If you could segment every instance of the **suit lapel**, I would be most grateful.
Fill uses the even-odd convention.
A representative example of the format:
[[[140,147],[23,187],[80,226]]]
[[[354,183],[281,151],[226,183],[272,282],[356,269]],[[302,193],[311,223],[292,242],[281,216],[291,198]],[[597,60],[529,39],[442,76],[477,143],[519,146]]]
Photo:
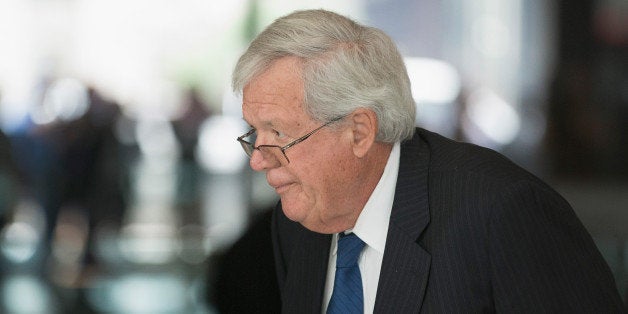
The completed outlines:
[[[287,274],[286,283],[283,292],[284,303],[282,312],[287,313],[321,313],[321,309],[324,287],[326,277],[331,239],[331,235],[326,235],[315,233],[304,229],[299,240],[298,240],[293,253]]]
[[[385,250],[376,299],[375,312],[407,312],[418,313],[421,308],[426,289],[431,261],[431,256],[417,244],[417,240],[428,224],[429,220],[428,185],[429,151],[427,146],[417,134],[412,140],[402,145],[399,172]]]

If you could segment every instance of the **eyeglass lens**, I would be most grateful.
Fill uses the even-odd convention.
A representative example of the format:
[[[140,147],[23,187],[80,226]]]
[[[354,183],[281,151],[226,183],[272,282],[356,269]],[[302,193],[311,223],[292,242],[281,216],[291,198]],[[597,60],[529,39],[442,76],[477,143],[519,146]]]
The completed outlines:
[[[289,162],[286,157],[282,150],[279,146],[271,145],[261,145],[257,147],[260,152],[265,160],[272,162],[274,162],[273,166],[284,165],[288,164]],[[254,145],[256,137],[256,132],[247,138],[240,142],[240,143],[246,154],[251,158],[253,154],[255,149]]]

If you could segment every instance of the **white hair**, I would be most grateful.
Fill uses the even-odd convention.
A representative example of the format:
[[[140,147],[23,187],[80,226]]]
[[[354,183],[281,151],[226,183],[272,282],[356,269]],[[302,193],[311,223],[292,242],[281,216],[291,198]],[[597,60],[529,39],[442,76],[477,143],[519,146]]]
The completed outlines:
[[[410,91],[410,84],[404,62],[394,43],[385,33],[378,29],[361,25],[344,16],[324,10],[307,10],[294,12],[276,20],[254,39],[246,51],[239,59],[233,73],[232,84],[234,91],[241,92],[247,84],[270,67],[275,60],[288,56],[295,56],[302,60],[302,75],[304,86],[304,108],[313,119],[324,122],[350,113],[359,108],[368,108],[377,114],[379,128],[376,141],[391,143],[411,138],[415,129],[415,104]]]

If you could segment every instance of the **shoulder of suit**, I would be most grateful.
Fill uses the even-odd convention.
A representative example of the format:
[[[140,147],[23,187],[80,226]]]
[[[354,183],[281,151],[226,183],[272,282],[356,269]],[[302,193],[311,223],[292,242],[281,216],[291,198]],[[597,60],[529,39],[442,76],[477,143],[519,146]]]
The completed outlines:
[[[512,161],[500,153],[488,148],[469,143],[461,142],[450,139],[436,133],[422,129],[417,129],[416,135],[422,139],[430,153],[430,172],[453,172],[473,174],[478,175],[511,181],[518,179],[537,180],[535,176]]]

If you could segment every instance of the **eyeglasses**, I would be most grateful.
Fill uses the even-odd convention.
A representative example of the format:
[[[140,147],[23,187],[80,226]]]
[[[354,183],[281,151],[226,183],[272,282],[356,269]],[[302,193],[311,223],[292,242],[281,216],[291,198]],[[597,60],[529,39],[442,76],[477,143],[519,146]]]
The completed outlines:
[[[237,140],[241,145],[245,152],[250,157],[252,157],[254,150],[260,151],[265,160],[272,162],[271,166],[275,167],[284,166],[290,163],[285,151],[289,148],[304,141],[319,130],[328,125],[344,118],[346,116],[340,116],[329,121],[317,128],[311,131],[305,135],[283,146],[273,145],[263,145],[255,146],[254,144],[256,140],[256,129],[252,129],[243,135],[237,138]],[[248,141],[244,139],[248,137]]]

